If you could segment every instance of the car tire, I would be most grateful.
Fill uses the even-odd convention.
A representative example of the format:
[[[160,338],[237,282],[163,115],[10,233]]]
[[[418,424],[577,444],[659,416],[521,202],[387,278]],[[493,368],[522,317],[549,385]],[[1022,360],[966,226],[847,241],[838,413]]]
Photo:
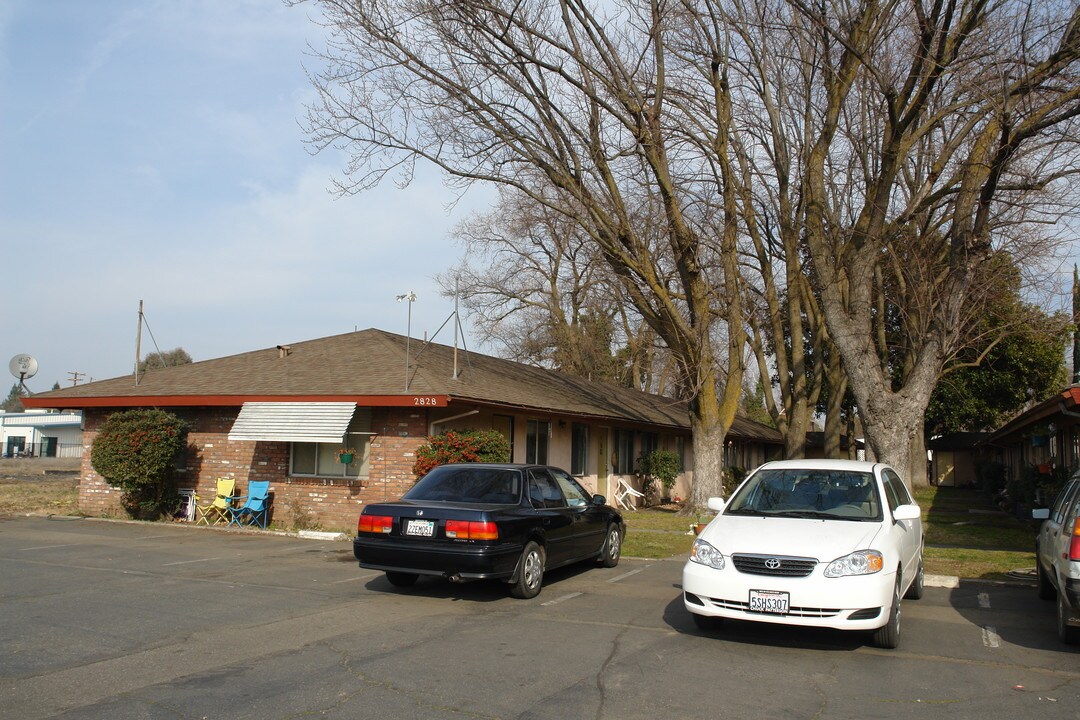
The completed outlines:
[[[513,597],[521,599],[530,599],[536,597],[541,589],[544,571],[545,557],[544,550],[536,542],[530,541],[524,548],[519,564],[516,580],[511,583],[510,593]]]
[[[698,629],[704,631],[714,631],[720,629],[724,623],[724,618],[713,616],[702,615],[695,613],[690,613],[695,624]]]
[[[411,573],[386,571],[386,577],[392,586],[401,588],[410,587],[414,585],[418,579],[418,574]]]
[[[874,631],[872,639],[874,646],[887,649],[894,649],[899,646],[901,613],[900,606],[900,584],[899,579],[894,588],[892,603],[887,623]]]
[[[1050,579],[1050,578],[1036,557],[1037,568],[1036,566],[1037,576],[1038,597],[1043,600],[1048,601],[1054,600],[1057,595],[1056,589]]]
[[[1066,644],[1073,645],[1080,644],[1080,627],[1067,625],[1067,620],[1070,609],[1063,594],[1059,593],[1057,607],[1057,618],[1058,634],[1061,641]]]
[[[622,534],[617,524],[614,523],[609,526],[601,552],[599,557],[599,561],[602,566],[610,568],[618,565],[621,556],[622,538]]]
[[[920,557],[916,573],[914,579],[904,595],[905,599],[919,600],[924,596],[925,588],[925,581],[924,566],[922,558]]]

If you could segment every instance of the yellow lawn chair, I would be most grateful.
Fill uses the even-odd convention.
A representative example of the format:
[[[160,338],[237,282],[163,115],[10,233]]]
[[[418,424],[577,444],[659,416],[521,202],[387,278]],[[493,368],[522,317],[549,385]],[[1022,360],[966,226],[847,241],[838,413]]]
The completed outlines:
[[[196,509],[198,517],[196,524],[216,525],[220,522],[228,522],[230,509],[235,495],[235,479],[229,478],[217,478],[217,495],[213,501],[205,505],[199,505],[199,495],[195,496]]]

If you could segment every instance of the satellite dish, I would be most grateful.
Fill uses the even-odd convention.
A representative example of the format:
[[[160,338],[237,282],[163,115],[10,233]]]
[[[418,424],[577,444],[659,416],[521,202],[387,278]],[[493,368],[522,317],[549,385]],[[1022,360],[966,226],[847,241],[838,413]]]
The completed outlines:
[[[38,363],[35,358],[27,354],[20,354],[13,357],[9,363],[9,370],[13,376],[21,380],[33,377],[38,372]]]

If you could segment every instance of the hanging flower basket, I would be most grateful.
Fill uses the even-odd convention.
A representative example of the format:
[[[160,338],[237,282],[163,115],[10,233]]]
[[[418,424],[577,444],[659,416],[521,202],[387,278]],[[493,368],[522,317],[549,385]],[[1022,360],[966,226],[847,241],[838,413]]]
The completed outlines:
[[[355,450],[351,448],[348,448],[338,451],[338,459],[341,464],[350,464],[354,461]]]

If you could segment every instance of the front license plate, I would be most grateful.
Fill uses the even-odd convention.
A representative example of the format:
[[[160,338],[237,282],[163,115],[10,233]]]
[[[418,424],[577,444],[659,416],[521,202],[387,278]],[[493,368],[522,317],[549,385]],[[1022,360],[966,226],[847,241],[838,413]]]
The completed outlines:
[[[405,535],[427,537],[433,537],[434,534],[435,522],[428,520],[419,520],[411,519],[407,521],[405,529]]]
[[[749,611],[776,614],[786,614],[789,610],[789,593],[777,591],[751,590],[749,596]]]

